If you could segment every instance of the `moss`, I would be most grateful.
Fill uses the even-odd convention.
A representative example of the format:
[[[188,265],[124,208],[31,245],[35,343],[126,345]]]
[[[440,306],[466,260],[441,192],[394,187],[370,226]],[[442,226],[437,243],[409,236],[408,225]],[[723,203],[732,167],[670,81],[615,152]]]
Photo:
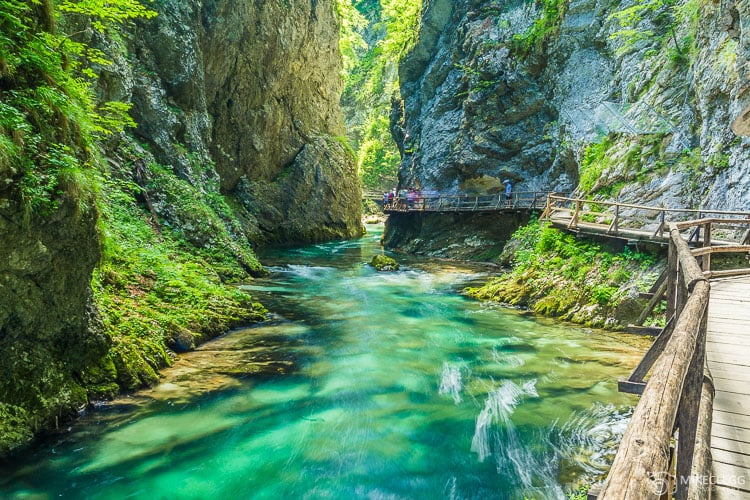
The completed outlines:
[[[84,379],[93,397],[112,395],[113,381],[123,390],[132,390],[157,383],[159,369],[171,364],[170,352],[187,350],[240,324],[263,320],[266,310],[249,295],[228,282],[248,280],[262,269],[232,215],[232,211],[216,189],[200,190],[159,165],[150,165],[147,189],[160,216],[156,222],[147,207],[141,204],[143,190],[129,181],[127,171],[113,171],[101,191],[101,230],[104,236],[103,258],[94,273],[92,284],[95,302],[100,312],[105,332],[113,340],[109,357],[88,370]]]
[[[480,300],[493,301],[528,307],[534,312],[596,326],[614,326],[621,325],[633,319],[619,313],[626,308],[632,316],[630,292],[638,276],[654,265],[656,257],[642,252],[635,252],[627,248],[619,252],[609,249],[597,244],[577,240],[571,235],[539,223],[535,221],[517,231],[511,240],[513,251],[513,267],[511,271],[491,280],[482,287],[466,289],[467,294]]]
[[[547,41],[558,33],[567,10],[568,4],[567,0],[540,0],[537,4],[541,4],[541,15],[525,33],[514,35],[509,46],[513,55],[520,56],[525,56],[535,52],[542,52]]]
[[[373,267],[378,271],[395,271],[399,270],[399,265],[396,260],[386,255],[379,254],[372,257],[370,264]]]

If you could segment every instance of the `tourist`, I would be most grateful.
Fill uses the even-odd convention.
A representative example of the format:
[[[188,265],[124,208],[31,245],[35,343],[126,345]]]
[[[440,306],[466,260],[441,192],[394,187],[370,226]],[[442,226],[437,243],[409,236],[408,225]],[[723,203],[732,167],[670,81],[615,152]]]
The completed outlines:
[[[410,210],[413,209],[417,198],[417,196],[416,192],[413,187],[410,187],[407,192],[406,195],[406,199],[407,205]]]
[[[503,184],[505,184],[505,201],[506,199],[505,205],[506,209],[511,207],[512,193],[512,185],[511,180],[507,179],[503,181]]]

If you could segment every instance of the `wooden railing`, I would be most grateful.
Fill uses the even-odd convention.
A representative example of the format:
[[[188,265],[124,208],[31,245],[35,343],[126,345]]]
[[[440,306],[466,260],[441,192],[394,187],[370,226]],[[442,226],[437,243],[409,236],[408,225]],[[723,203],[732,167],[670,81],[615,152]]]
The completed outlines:
[[[535,191],[513,193],[510,200],[506,199],[503,193],[492,195],[437,195],[421,194],[410,200],[403,197],[396,197],[393,202],[385,205],[383,210],[387,213],[402,212],[483,212],[519,209],[532,210],[542,210],[546,205],[548,192]]]
[[[750,224],[750,220],[709,218],[669,224],[669,253],[664,286],[667,299],[667,324],[629,379],[620,383],[620,390],[642,394],[623,438],[612,466],[598,498],[621,499],[671,498],[672,490],[679,499],[709,499],[711,471],[710,439],[714,389],[711,375],[706,364],[706,341],[707,309],[710,291],[709,278],[720,276],[750,274],[750,269],[737,269],[729,271],[711,271],[711,254],[733,252],[748,253],[750,246],[746,244],[712,246],[712,228],[720,224]],[[691,235],[700,246],[692,251],[682,233],[692,229]],[[652,372],[648,382],[643,382],[647,372]]]
[[[645,236],[654,241],[668,241],[667,226],[669,222],[677,222],[708,217],[737,217],[742,223],[750,219],[750,212],[736,211],[724,211],[708,209],[689,209],[657,207],[645,205],[580,199],[550,194],[541,218],[553,221],[564,221],[568,229],[574,230],[587,229],[611,236],[630,236],[636,231],[644,232]],[[743,236],[750,244],[750,231]]]

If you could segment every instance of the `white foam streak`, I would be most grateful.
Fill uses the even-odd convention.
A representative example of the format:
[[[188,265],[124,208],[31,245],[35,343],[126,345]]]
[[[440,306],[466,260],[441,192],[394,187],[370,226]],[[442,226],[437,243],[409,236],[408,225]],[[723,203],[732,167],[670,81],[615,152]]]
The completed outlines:
[[[439,390],[440,395],[450,394],[456,404],[461,402],[462,398],[460,393],[462,389],[462,375],[459,367],[448,363],[444,363]]]

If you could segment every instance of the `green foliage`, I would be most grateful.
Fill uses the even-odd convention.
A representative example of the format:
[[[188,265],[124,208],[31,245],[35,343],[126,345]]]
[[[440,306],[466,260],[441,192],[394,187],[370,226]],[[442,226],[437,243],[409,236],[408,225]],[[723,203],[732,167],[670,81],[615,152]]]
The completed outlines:
[[[590,484],[581,486],[575,491],[568,494],[568,500],[587,500],[588,496],[588,493],[590,489]]]
[[[21,446],[33,437],[28,425],[29,417],[27,411],[20,407],[0,402],[0,450],[9,450]]]
[[[59,4],[59,9],[64,12],[83,15],[91,18],[93,27],[99,31],[106,31],[116,24],[121,24],[129,20],[137,18],[143,18],[147,19],[155,17],[158,13],[145,7],[137,0],[78,0],[76,1],[64,0]]]
[[[243,322],[255,321],[264,317],[264,309],[247,294],[223,281],[230,279],[249,279],[248,271],[259,272],[261,267],[248,245],[232,238],[221,216],[230,216],[231,210],[218,192],[204,193],[162,167],[153,164],[149,169],[149,191],[153,198],[167,204],[174,224],[170,226],[166,220],[161,221],[164,229],[160,234],[149,213],[139,201],[142,189],[117,171],[103,182],[100,207],[103,237],[103,257],[93,276],[94,299],[106,330],[113,342],[111,354],[118,382],[123,389],[132,389],[156,382],[156,370],[171,363],[166,346],[187,348]],[[195,227],[195,232],[187,233],[185,227]]]
[[[341,103],[346,107],[356,110],[356,123],[350,123],[349,137],[353,148],[364,187],[371,190],[384,190],[396,184],[400,155],[390,132],[390,120],[391,96],[398,91],[396,63],[410,48],[416,38],[419,27],[421,2],[413,0],[407,2],[381,1],[353,2],[357,5],[340,6],[340,11],[345,14],[349,11],[350,21],[345,19],[343,24],[353,27],[362,43],[365,37],[375,40],[363,49],[360,42],[351,43],[355,35],[342,33],[346,40],[341,48],[357,46],[357,64],[350,64]],[[369,19],[367,26],[362,24],[362,19]],[[361,116],[361,110],[366,110],[365,117]]]
[[[422,0],[381,0],[382,11],[386,24],[388,33],[383,45],[385,55],[398,61],[405,56],[417,42],[421,23]]]
[[[602,173],[608,164],[607,159],[607,154],[609,149],[612,145],[612,141],[609,137],[598,143],[593,143],[587,146],[585,150],[579,171],[580,180],[578,185],[583,192],[590,193],[601,177]]]
[[[511,52],[518,56],[525,56],[542,50],[544,45],[548,39],[558,33],[568,5],[567,0],[534,0],[540,5],[541,11],[540,16],[525,33],[513,35],[510,45]]]
[[[513,249],[514,263],[510,272],[491,280],[483,287],[466,289],[468,294],[481,300],[489,300],[530,307],[535,312],[604,327],[607,315],[611,315],[626,295],[626,285],[639,270],[643,271],[655,263],[655,256],[626,248],[621,253],[614,253],[598,244],[577,240],[574,236],[533,220],[529,225],[521,228],[514,234],[510,245]]]
[[[654,175],[666,168],[673,163],[673,159],[666,160],[664,151],[666,135],[661,133],[636,136],[612,133],[604,138],[601,142],[589,144],[585,149],[579,170],[579,189],[583,192],[590,195],[595,194],[610,198],[616,197],[626,183],[641,183],[646,182]]]
[[[362,53],[366,51],[368,47],[362,36],[362,34],[368,23],[367,19],[357,10],[350,0],[337,0],[337,11],[341,21],[340,26],[339,47],[342,55],[344,75],[349,75],[357,66]]]
[[[621,29],[610,35],[610,39],[619,39],[624,42],[618,49],[618,54],[626,54],[647,45],[655,43],[664,46],[671,43],[667,56],[671,64],[678,67],[687,66],[690,62],[690,54],[694,49],[694,40],[700,16],[700,0],[688,0],[680,3],[673,0],[638,0],[633,4],[610,15],[609,19],[616,20],[620,25]],[[682,31],[681,39],[678,40],[678,31]]]
[[[9,172],[17,187],[17,197],[25,206],[29,214],[45,216],[56,208],[58,198],[63,195],[61,177],[75,178],[70,171],[91,168],[96,159],[94,142],[98,137],[135,125],[127,114],[128,105],[121,103],[105,103],[97,109],[89,78],[96,76],[90,65],[108,63],[102,52],[75,41],[66,34],[56,32],[57,12],[53,3],[36,1],[0,0],[0,80],[3,89],[0,107],[0,167]],[[63,1],[59,7],[63,11],[92,17],[94,26],[103,30],[112,24],[138,17],[151,17],[156,14],[146,9],[135,0],[100,1],[85,0],[78,2]]]
[[[363,142],[360,146],[357,164],[364,186],[370,189],[385,190],[395,185],[400,161],[400,155],[390,134],[389,121],[386,116],[376,115],[370,117],[369,126]]]

